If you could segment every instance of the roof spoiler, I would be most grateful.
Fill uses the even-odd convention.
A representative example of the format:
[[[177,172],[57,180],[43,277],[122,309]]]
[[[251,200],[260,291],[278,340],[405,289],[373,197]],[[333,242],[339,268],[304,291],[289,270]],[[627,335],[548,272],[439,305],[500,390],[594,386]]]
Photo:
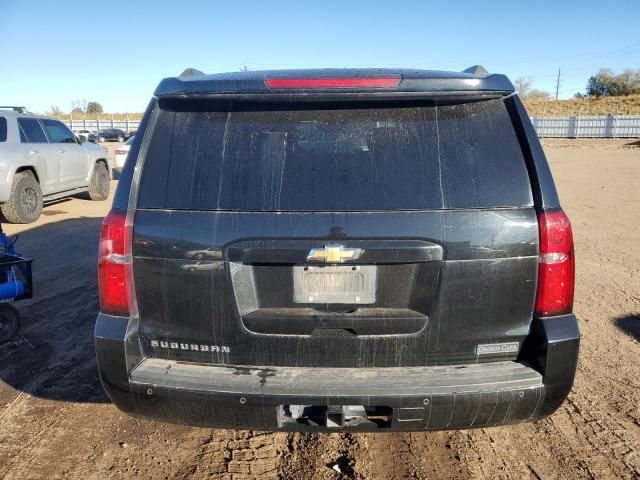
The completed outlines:
[[[206,75],[195,69],[186,69],[181,76],[163,79],[153,94],[159,98],[206,98],[212,100],[271,102],[338,100],[352,101],[377,99],[384,100],[410,100],[452,97],[481,98],[505,96],[514,92],[514,87],[505,75],[489,74],[480,66],[474,66],[464,72],[449,72],[408,69],[317,69],[235,72]],[[277,88],[273,86],[278,81]]]
[[[462,71],[465,73],[477,75],[486,75],[489,73],[483,66],[479,65],[474,65]]]
[[[18,113],[26,113],[27,111],[26,107],[22,106],[0,106],[0,109],[10,109]]]

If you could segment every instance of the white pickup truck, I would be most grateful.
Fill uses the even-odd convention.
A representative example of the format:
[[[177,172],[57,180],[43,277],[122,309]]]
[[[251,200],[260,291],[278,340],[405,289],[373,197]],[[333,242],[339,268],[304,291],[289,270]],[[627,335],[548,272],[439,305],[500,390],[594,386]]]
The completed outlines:
[[[4,220],[13,223],[31,223],[38,219],[42,211],[43,203],[73,195],[82,192],[87,192],[92,200],[106,200],[109,195],[111,169],[107,153],[101,146],[91,143],[85,143],[84,139],[77,137],[60,121],[31,114],[25,111],[23,107],[0,107],[0,212]]]

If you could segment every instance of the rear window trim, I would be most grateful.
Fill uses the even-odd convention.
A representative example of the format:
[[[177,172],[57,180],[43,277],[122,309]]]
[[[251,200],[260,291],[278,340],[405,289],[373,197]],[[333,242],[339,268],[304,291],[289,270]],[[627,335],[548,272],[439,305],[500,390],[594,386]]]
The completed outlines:
[[[245,209],[241,210],[227,209],[176,208],[150,207],[140,207],[136,205],[130,206],[137,211],[145,211],[156,212],[160,211],[173,212],[193,212],[219,214],[267,214],[271,215],[276,214],[325,214],[329,215],[334,214],[366,214],[370,213],[377,214],[414,213],[431,212],[431,213],[448,212],[462,212],[495,211],[502,210],[506,211],[517,210],[528,210],[536,207],[533,205],[499,206],[463,207],[458,208],[454,207],[431,208],[417,209],[396,209],[392,210],[386,209],[356,210],[253,210]]]
[[[325,92],[303,91],[305,92],[275,93],[209,93],[205,92],[191,93],[181,93],[160,95],[155,98],[161,103],[166,100],[191,101],[213,101],[225,104],[231,103],[263,105],[280,103],[288,105],[289,109],[292,105],[319,104],[327,102],[345,103],[360,102],[370,104],[380,102],[416,102],[421,101],[458,102],[463,103],[467,102],[491,100],[508,97],[515,94],[510,91],[483,91],[479,92],[461,91],[449,91],[435,92],[431,91],[419,92]]]

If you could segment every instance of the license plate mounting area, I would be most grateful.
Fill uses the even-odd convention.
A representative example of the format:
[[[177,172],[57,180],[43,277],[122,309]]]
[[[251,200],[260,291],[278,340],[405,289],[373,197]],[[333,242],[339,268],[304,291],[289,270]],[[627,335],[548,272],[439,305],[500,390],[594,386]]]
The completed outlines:
[[[374,304],[376,296],[377,274],[375,265],[342,265],[338,266],[293,266],[294,288],[294,302],[304,304]]]

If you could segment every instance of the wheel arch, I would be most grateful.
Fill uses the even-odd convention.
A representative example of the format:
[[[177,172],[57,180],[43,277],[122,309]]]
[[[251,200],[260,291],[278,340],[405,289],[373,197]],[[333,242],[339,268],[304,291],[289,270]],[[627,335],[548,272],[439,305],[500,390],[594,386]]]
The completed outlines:
[[[30,171],[34,176],[37,182],[41,185],[40,178],[36,167],[32,165],[22,165],[17,168],[15,172],[16,175],[20,173],[22,173],[26,171]]]

